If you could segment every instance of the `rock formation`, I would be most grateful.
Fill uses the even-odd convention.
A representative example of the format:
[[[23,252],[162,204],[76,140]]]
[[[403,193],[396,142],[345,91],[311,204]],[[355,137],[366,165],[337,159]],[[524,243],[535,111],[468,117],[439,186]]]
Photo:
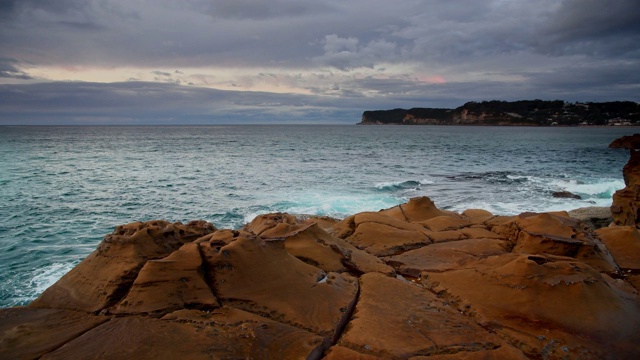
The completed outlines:
[[[613,208],[616,225],[597,229],[565,212],[523,213],[516,216],[496,216],[484,210],[471,209],[458,213],[438,209],[428,197],[414,198],[407,203],[375,212],[362,212],[341,220],[311,216],[299,217],[282,213],[261,215],[239,230],[217,229],[207,222],[171,223],[164,221],[138,222],[120,226],[104,238],[96,250],[28,306],[0,310],[0,359],[413,359],[631,359],[640,358],[640,237],[637,214],[640,161],[635,151],[638,135],[616,143],[632,150],[632,158],[624,169],[626,189],[615,194]]]
[[[640,234],[635,227],[602,228],[596,232],[564,212],[495,217],[487,211],[470,209],[460,214],[438,209],[430,199],[422,197],[389,209],[356,214],[340,221],[313,217],[300,218],[282,213],[261,215],[240,230],[218,229],[203,221],[184,224],[161,221],[123,225],[107,236],[95,251],[27,307],[0,309],[0,358],[23,359],[148,359],[199,358],[360,359],[608,359],[634,358],[640,354],[640,308],[637,297],[640,286]]]
[[[611,211],[614,222],[618,225],[622,225],[640,227],[640,134],[635,134],[631,136],[625,136],[615,140],[608,146],[611,148],[618,148],[629,149],[630,153],[630,159],[623,169],[623,176],[626,187],[616,192],[613,196],[613,202],[611,207]]]

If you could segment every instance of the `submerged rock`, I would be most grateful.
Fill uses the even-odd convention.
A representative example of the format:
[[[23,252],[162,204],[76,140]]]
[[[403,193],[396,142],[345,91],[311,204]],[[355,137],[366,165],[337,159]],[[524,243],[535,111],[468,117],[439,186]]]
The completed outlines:
[[[340,221],[279,213],[262,215],[239,230],[217,229],[204,221],[184,224],[161,221],[123,225],[107,236],[94,252],[27,307],[0,310],[0,359],[123,359],[224,358],[263,359],[610,359],[637,358],[640,354],[640,234],[635,226],[594,229],[565,212],[496,216],[481,209],[467,210],[460,214],[438,209],[430,199],[423,197],[389,209],[356,214]]]

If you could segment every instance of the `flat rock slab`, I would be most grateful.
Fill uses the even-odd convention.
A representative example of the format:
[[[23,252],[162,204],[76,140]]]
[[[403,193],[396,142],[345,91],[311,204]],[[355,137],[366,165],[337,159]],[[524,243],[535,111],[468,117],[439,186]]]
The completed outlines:
[[[18,308],[0,309],[0,359],[36,359],[47,353],[56,349],[91,329],[109,320],[106,316],[98,316],[76,311],[52,309],[41,309],[20,307]]]
[[[357,226],[354,233],[346,239],[349,242],[357,247],[377,256],[389,256],[429,244],[432,242],[424,231],[402,229],[384,224],[375,222],[365,222]]]
[[[388,264],[392,265],[400,274],[417,278],[420,278],[422,271],[438,272],[456,269],[464,268],[466,264],[488,256],[503,254],[507,252],[508,244],[506,241],[494,239],[468,239],[458,241],[441,243],[429,245],[415,250],[408,251],[402,254],[385,258]]]
[[[360,277],[361,291],[353,317],[339,341],[339,345],[363,354],[391,358],[408,358],[421,355],[426,356],[449,353],[460,353],[498,348],[503,345],[500,339],[486,331],[430,292],[410,283],[376,273],[369,273]]]
[[[278,323],[234,309],[221,309],[212,313],[179,313],[162,320],[137,316],[116,318],[95,328],[40,359],[62,359],[66,360],[96,358],[108,360],[133,359],[207,359],[217,358],[224,359],[268,359],[275,358],[290,359],[318,358],[326,346],[321,337],[290,326]]]

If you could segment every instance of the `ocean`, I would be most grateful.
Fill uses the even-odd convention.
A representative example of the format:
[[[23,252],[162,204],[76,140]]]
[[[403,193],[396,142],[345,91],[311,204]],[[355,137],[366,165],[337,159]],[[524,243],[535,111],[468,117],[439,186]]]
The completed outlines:
[[[626,150],[608,149],[606,145],[620,136],[632,134],[636,129],[620,127],[592,128],[453,127],[439,126],[255,126],[248,126],[36,127],[0,126],[0,307],[26,305],[94,250],[103,237],[119,224],[156,219],[173,221],[206,220],[221,228],[238,228],[259,214],[274,212],[326,215],[340,218],[362,211],[375,211],[402,203],[412,197],[426,195],[433,199],[439,208],[460,211],[470,208],[482,208],[497,214],[509,215],[529,211],[567,210],[588,206],[610,206],[613,192],[624,187],[621,171],[629,156]],[[552,192],[565,190],[578,195],[583,199],[553,198]]]

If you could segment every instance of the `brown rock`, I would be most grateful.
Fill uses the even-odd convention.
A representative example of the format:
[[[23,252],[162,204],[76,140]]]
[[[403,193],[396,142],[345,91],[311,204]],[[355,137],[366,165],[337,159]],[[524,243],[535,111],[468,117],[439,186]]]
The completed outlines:
[[[89,358],[112,359],[205,359],[218,358],[222,359],[297,358],[318,358],[326,346],[321,337],[293,327],[271,321],[239,310],[229,309],[222,309],[209,313],[192,313],[168,316],[163,320],[133,316],[116,318],[86,333],[45,356],[41,359],[85,359]]]
[[[167,257],[156,260],[150,260],[143,266],[126,297],[112,311],[119,314],[128,313],[165,313],[169,311],[185,308],[192,308],[211,309],[219,305],[215,297],[203,278],[202,269],[202,261],[197,243],[187,243]]]
[[[591,230],[595,230],[604,227],[606,227],[613,222],[610,207],[597,207],[587,207],[574,209],[568,212],[569,216],[576,219],[581,221],[587,225]]]
[[[363,354],[351,349],[341,346],[332,346],[327,352],[326,356],[322,359],[327,360],[373,360],[384,359],[377,356]]]
[[[346,239],[349,242],[357,247],[377,256],[386,256],[395,254],[420,247],[431,243],[431,241],[425,232],[416,230],[406,230],[375,222],[366,222],[358,225],[353,234]]]
[[[287,222],[279,223],[277,219],[272,219],[269,223],[271,227],[262,226],[261,237],[268,239],[279,239],[284,240],[286,250],[291,254],[301,260],[314,266],[318,267],[326,272],[351,272],[358,274],[374,271],[382,272],[390,276],[394,275],[394,270],[379,259],[363,250],[357,248],[345,240],[334,237],[319,227],[315,222],[299,221],[293,225],[290,218],[280,216]],[[253,221],[264,223],[260,216]]]
[[[259,235],[268,230],[272,230],[276,227],[280,227],[276,230],[285,233],[293,231],[302,225],[300,221],[295,216],[284,213],[273,213],[258,216],[243,228],[246,231],[254,234]],[[276,236],[272,233],[271,238]]]
[[[426,233],[431,240],[435,243],[445,242],[452,241],[463,240],[469,238],[460,230],[448,230],[450,231],[428,232]]]
[[[87,331],[109,320],[108,317],[91,315],[86,313],[67,310],[27,308],[21,307],[17,308],[0,309],[0,359],[36,359],[47,353],[56,349]]]
[[[419,249],[408,251],[399,255],[386,258],[387,263],[395,268],[397,272],[403,275],[419,278],[423,271],[445,271],[455,269],[465,268],[469,263],[488,256],[502,254],[506,253],[509,247],[506,241],[494,239],[468,239],[458,241],[435,244],[423,247]]]
[[[437,216],[419,223],[425,226],[432,231],[456,230],[471,225],[471,223],[468,219],[457,217],[448,216],[444,216]]]
[[[469,219],[473,224],[478,224],[483,223],[488,220],[494,217],[494,215],[490,212],[486,210],[482,209],[466,209],[462,214],[465,218]]]
[[[470,228],[465,228],[460,231],[468,238],[473,239],[505,239],[505,237],[501,235],[488,230],[485,228],[468,227]]]
[[[376,273],[368,273],[360,278],[361,290],[354,315],[338,344],[364,354],[378,356],[385,358],[406,358],[422,355],[427,356],[446,353],[461,353],[498,348],[502,345],[502,341],[473,322],[430,292],[411,284]]]
[[[424,285],[457,301],[459,307],[470,313],[484,327],[492,330],[533,358],[578,358],[582,359],[623,358],[638,354],[637,342],[640,338],[640,313],[636,300],[630,300],[608,285],[597,271],[580,261],[570,258],[547,255],[505,254],[480,260],[472,267],[439,273],[423,273],[422,277]]]
[[[559,213],[544,213],[540,214],[528,213],[521,214],[515,218],[510,226],[502,225],[503,233],[515,246],[512,251],[527,254],[547,254],[572,257],[584,261],[601,271],[612,273],[618,270],[610,255],[587,226],[572,218],[565,212]]]
[[[640,270],[640,232],[633,226],[621,226],[619,227],[611,227],[599,229],[596,232],[607,248],[610,252],[617,265],[623,270],[629,270],[636,271]]]
[[[355,299],[358,287],[357,281],[349,275],[334,273],[327,273],[294,257],[286,251],[284,241],[280,240],[265,241],[261,239],[241,237],[229,244],[218,249],[203,242],[199,244],[205,259],[208,270],[210,284],[215,290],[216,296],[221,303],[267,317],[271,319],[302,328],[325,337],[331,338],[337,334],[346,320]]]
[[[614,194],[611,209],[612,216],[615,224],[623,226],[631,226],[640,227],[640,164],[640,134],[635,134],[631,136],[625,136],[615,140],[608,146],[611,148],[620,148],[629,149],[631,157],[623,169],[623,176],[626,187],[618,191]]]
[[[93,312],[99,311],[116,303],[124,297],[143,266],[149,260],[163,258],[176,250],[185,243],[192,241],[214,231],[214,226],[203,221],[186,224],[176,223],[172,224],[165,221],[151,221],[144,223],[137,222],[117,227],[113,233],[106,236],[96,250],[35,300],[29,306],[36,307],[72,309]]]
[[[432,200],[427,197],[418,197],[414,198],[411,198],[408,203],[399,205],[395,207],[381,211],[381,213],[404,221],[413,222],[419,222],[431,219],[432,218],[443,215],[456,216],[456,214],[454,213],[441,210],[436,207]]]

